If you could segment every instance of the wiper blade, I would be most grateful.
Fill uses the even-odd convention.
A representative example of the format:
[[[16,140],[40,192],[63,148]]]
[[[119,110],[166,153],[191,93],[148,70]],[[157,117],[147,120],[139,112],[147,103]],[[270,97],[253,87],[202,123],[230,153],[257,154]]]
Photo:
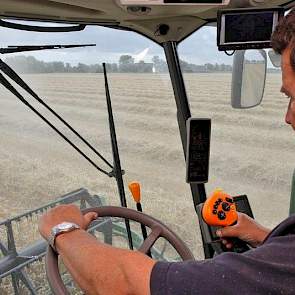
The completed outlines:
[[[38,45],[18,46],[9,46],[6,48],[0,48],[0,54],[6,54],[23,52],[32,51],[50,50],[57,49],[76,48],[85,47],[89,47],[96,46],[96,44],[73,44],[71,45]]]

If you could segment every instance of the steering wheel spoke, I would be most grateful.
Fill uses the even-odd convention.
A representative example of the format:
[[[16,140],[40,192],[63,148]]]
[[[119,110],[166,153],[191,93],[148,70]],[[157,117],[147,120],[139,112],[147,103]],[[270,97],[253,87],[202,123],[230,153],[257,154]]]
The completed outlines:
[[[152,230],[152,231],[149,235],[144,241],[140,248],[138,250],[143,253],[145,254],[149,254],[148,253],[160,236],[161,236],[162,230],[159,226],[155,226]]]

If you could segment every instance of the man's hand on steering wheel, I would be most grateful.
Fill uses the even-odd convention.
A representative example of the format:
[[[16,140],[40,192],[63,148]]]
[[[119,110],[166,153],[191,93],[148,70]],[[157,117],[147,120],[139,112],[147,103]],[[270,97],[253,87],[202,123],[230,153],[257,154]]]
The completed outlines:
[[[109,245],[102,243],[84,230],[74,230],[64,235],[60,235],[56,245],[59,255],[73,278],[84,292],[88,294],[130,294],[145,295],[150,293],[150,283],[151,273],[156,261],[144,254],[148,253],[159,238],[164,238],[174,247],[176,251],[183,260],[194,260],[193,255],[183,241],[170,229],[161,222],[154,218],[140,212],[122,207],[116,207],[108,206],[86,209],[81,213],[77,207],[72,205],[67,205],[58,207],[50,211],[41,218],[39,224],[39,229],[43,237],[47,239],[50,235],[52,227],[64,222],[74,223],[83,229],[86,229],[92,220],[98,217],[113,217],[124,218],[142,224],[150,229],[150,233],[147,238],[140,246],[137,251],[133,251],[112,247]],[[49,246],[46,255],[46,271],[49,284],[54,294],[63,295],[68,295],[70,294],[66,288],[59,272],[58,254]]]
[[[51,230],[54,226],[63,222],[69,222],[77,224],[80,228],[86,230],[91,222],[97,218],[97,213],[93,212],[90,212],[84,215],[83,215],[80,210],[77,206],[70,204],[72,205],[61,205],[57,207],[52,209],[43,215],[39,220],[39,230],[41,234],[47,241],[51,233]]]

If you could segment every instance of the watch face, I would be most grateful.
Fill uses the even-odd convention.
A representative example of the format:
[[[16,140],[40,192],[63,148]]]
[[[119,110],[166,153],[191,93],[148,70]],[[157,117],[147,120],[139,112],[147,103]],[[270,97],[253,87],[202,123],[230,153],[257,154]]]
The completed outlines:
[[[73,224],[72,223],[64,222],[60,224],[59,224],[58,228],[61,230],[64,230],[69,229],[73,227]]]
[[[55,235],[60,234],[58,233],[70,231],[76,228],[80,228],[77,225],[69,222],[65,222],[61,223],[57,225],[52,228],[52,234]]]

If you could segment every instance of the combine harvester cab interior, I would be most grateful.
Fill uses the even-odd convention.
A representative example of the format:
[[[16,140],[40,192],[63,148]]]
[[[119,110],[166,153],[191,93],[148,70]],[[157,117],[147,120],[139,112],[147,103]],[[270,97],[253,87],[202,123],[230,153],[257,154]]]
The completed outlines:
[[[18,39],[1,49],[0,71],[1,95],[16,97],[24,112],[33,112],[41,125],[49,130],[47,135],[35,125],[39,137],[27,140],[26,147],[43,145],[42,138],[49,136],[60,138],[55,154],[67,144],[66,152],[62,152],[60,157],[70,158],[73,150],[75,166],[65,165],[64,169],[70,174],[81,165],[81,179],[86,180],[89,175],[82,166],[89,163],[95,181],[101,177],[97,184],[86,189],[88,181],[80,188],[74,187],[74,179],[79,183],[79,175],[66,177],[65,171],[60,177],[73,192],[65,193],[64,187],[58,195],[56,187],[50,187],[51,181],[48,177],[48,193],[37,188],[29,190],[37,195],[33,209],[27,200],[22,202],[22,191],[15,191],[10,204],[9,191],[19,188],[14,182],[21,170],[3,174],[4,196],[0,195],[7,212],[0,212],[0,294],[80,294],[79,290],[53,251],[37,233],[38,218],[49,209],[61,204],[76,204],[85,212],[94,207],[100,217],[90,225],[89,231],[108,244],[138,250],[158,260],[177,261],[192,259],[208,259],[227,251],[215,234],[216,226],[208,226],[204,219],[204,203],[215,188],[221,187],[231,195],[218,195],[213,206],[223,205],[224,211],[237,210],[266,223],[275,224],[294,211],[295,185],[289,209],[289,198],[291,191],[292,161],[282,164],[292,153],[288,131],[280,131],[284,120],[280,116],[286,106],[280,97],[280,58],[271,49],[271,35],[282,16],[295,5],[295,1],[279,0],[201,0],[106,0],[96,1],[48,0],[36,1],[2,0],[0,6],[0,32],[38,33],[32,43],[18,45]],[[33,52],[73,50],[80,47],[88,47],[88,54],[96,54],[95,45],[106,41],[88,37],[86,42],[79,37],[89,28],[109,30],[103,35],[107,40],[112,37],[111,31],[119,32],[117,47],[126,35],[145,40],[161,49],[162,55],[153,57],[153,64],[140,61],[134,67],[145,67],[140,74],[125,75],[128,63],[118,70],[117,66],[103,63],[98,74],[81,79],[77,74],[67,73],[66,83],[59,74],[42,75],[49,87],[42,91],[40,81],[33,75],[23,75],[5,59],[10,54],[29,54]],[[91,138],[92,130],[80,127],[81,120],[92,121],[96,114],[93,105],[101,108],[106,128],[98,138]],[[38,38],[50,34],[60,35],[60,43],[40,44]],[[84,96],[89,114],[83,109],[72,124],[71,112],[79,107]],[[0,144],[2,150],[9,149],[11,138],[9,131],[2,132],[7,141]],[[234,252],[241,253],[250,249],[246,244],[236,241]],[[214,56],[218,51],[231,64],[218,64]],[[115,199],[107,195],[103,182],[110,182]],[[30,124],[25,121],[14,126],[25,133]],[[48,167],[57,179],[59,170],[54,171],[53,159],[48,159]],[[25,155],[37,167],[33,149]],[[205,60],[204,65],[197,55],[203,56],[213,56],[212,64]],[[6,117],[0,111],[0,127],[5,129]],[[1,169],[6,166],[7,154],[0,157]],[[97,93],[104,99],[94,104],[87,98],[96,99]],[[270,123],[266,120],[274,116],[283,122]],[[135,134],[131,141],[124,141],[129,131]],[[200,44],[194,43],[194,36],[201,32]],[[18,204],[25,210],[10,210],[12,205]],[[9,109],[10,102],[5,98],[3,112]],[[143,109],[156,119],[148,119],[147,113],[141,116]],[[173,111],[166,106],[166,99],[173,105]],[[177,120],[167,123],[170,113]],[[151,183],[143,186],[145,174]],[[266,100],[276,92],[278,99]],[[64,95],[71,103],[62,105]],[[65,36],[77,36],[76,42]],[[58,98],[54,97],[56,91],[62,91]],[[273,158],[274,164],[263,160]],[[141,99],[151,99],[145,105]],[[26,140],[20,136],[20,146]],[[78,84],[83,86],[82,91],[77,90]],[[265,205],[268,197],[272,205]],[[149,152],[150,159],[143,163]],[[269,214],[264,206],[271,207]],[[275,163],[281,164],[277,171]],[[168,182],[174,177],[176,182]],[[91,153],[85,152],[85,146]],[[51,202],[48,196],[54,196]]]

